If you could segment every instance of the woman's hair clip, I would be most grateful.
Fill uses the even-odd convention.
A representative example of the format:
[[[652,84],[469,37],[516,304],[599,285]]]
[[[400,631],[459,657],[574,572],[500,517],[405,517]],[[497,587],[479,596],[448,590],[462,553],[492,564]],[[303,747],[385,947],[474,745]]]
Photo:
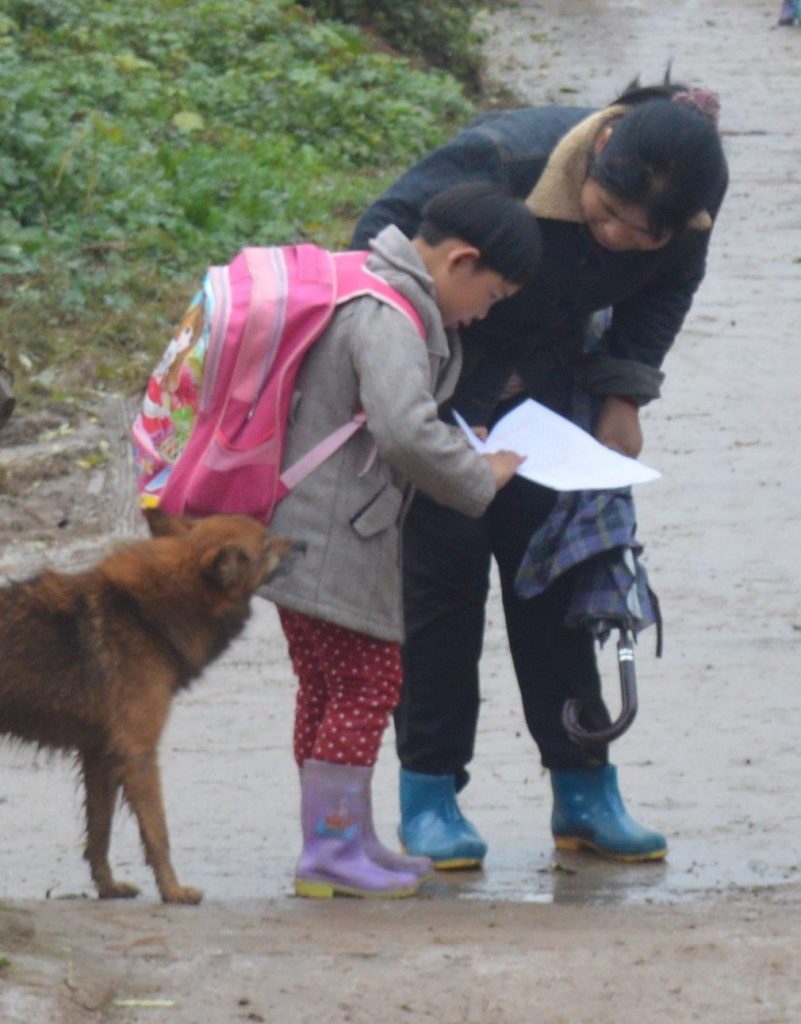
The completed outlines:
[[[684,104],[694,109],[704,116],[717,127],[721,105],[719,95],[715,91],[696,88],[678,91],[671,96],[672,101]]]

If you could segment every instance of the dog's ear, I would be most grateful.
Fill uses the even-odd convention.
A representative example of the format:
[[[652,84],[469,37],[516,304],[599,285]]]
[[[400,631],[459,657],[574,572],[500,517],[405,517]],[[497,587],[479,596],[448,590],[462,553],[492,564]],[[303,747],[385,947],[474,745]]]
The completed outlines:
[[[168,515],[159,506],[145,508],[144,513],[152,537],[161,537],[181,535],[191,531],[194,522],[189,518]]]
[[[228,589],[240,580],[247,570],[250,560],[245,550],[235,544],[229,544],[214,550],[205,552],[200,560],[201,572],[204,578],[223,589]]]

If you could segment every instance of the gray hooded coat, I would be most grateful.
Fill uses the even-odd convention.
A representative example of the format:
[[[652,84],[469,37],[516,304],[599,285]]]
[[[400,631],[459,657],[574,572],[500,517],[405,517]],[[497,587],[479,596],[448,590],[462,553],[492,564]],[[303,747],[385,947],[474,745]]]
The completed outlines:
[[[415,247],[397,228],[389,226],[372,243],[367,265],[410,301],[423,321],[425,341],[406,316],[370,295],[349,301],[337,312],[331,325],[308,354],[299,373],[283,463],[285,469],[362,408],[367,413],[367,426],[309,476],[279,504],[271,522],[271,532],[308,543],[307,554],[295,563],[291,572],[268,584],[259,592],[279,605],[385,640],[400,641],[403,637],[400,559],[400,526],[412,487],[418,487],[439,502],[470,516],[481,516],[495,494],[494,477],[486,461],[469,447],[461,432],[438,419],[438,405],[452,394],[461,363],[456,335],[446,334],[434,296],[433,283]]]

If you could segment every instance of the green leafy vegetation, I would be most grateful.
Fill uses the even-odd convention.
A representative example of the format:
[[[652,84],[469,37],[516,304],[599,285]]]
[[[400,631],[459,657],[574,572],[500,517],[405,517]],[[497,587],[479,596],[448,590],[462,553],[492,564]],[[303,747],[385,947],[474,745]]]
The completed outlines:
[[[0,17],[0,349],[6,352],[23,401],[46,395],[65,397],[87,388],[138,387],[207,263],[229,260],[242,245],[311,240],[333,247],[346,246],[357,213],[405,166],[443,139],[474,112],[458,80],[442,71],[425,71],[381,50],[356,26],[315,16],[315,12],[287,0],[142,0],[135,4],[94,0],[5,0]]]
[[[477,93],[480,89],[482,67],[480,45],[483,37],[474,29],[474,18],[482,5],[473,0],[348,0],[299,0],[305,5],[315,10],[319,16],[357,23],[375,32],[387,43],[402,53],[419,57],[429,64],[449,70]]]

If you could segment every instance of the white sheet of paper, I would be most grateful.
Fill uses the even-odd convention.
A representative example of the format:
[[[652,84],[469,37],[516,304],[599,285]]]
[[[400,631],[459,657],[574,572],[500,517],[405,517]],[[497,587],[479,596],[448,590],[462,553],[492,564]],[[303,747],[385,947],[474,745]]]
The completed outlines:
[[[660,473],[638,461],[616,452],[595,440],[591,435],[563,417],[537,402],[529,399],[516,407],[494,426],[486,442],[477,437],[461,416],[454,411],[454,416],[474,449],[486,453],[506,449],[527,457],[518,470],[519,474],[535,482],[559,491],[612,489],[659,479]]]

